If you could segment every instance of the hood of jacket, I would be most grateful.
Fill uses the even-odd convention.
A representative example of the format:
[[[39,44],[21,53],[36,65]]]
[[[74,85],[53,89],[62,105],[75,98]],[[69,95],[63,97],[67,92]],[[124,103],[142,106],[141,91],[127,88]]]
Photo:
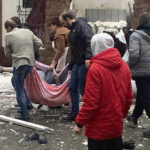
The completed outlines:
[[[142,30],[148,33],[150,33],[150,24],[142,24],[135,29],[137,30]]]
[[[78,17],[77,19],[85,22],[88,23],[87,19],[84,17]]]
[[[150,38],[150,24],[145,24],[138,26],[136,30],[134,31],[140,34],[145,40],[149,40]]]
[[[149,34],[142,30],[135,30],[134,32],[138,33],[145,41],[149,41],[150,43],[150,34]]]
[[[114,41],[112,37],[113,36],[108,35],[110,34],[104,33],[99,33],[101,34],[96,34],[92,37],[91,42],[91,47],[93,55],[94,56],[110,48],[113,48],[114,46]]]
[[[91,64],[96,63],[107,68],[112,69],[116,69],[121,67],[123,62],[123,61],[119,52],[116,48],[110,48],[106,50],[99,54],[94,56],[91,61]]]

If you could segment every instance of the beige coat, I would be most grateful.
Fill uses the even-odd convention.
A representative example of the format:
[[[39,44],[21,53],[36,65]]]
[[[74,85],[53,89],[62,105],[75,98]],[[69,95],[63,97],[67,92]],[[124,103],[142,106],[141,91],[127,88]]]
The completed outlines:
[[[4,52],[7,58],[8,57],[12,57],[12,64],[16,69],[23,65],[25,65],[34,66],[35,64],[34,49],[40,49],[38,48],[42,46],[42,41],[32,33],[33,32],[27,29],[24,29],[14,28],[11,32],[7,33],[5,37],[5,47]]]
[[[65,48],[69,46],[68,35],[70,31],[66,28],[64,27],[58,27],[54,37],[55,47],[56,47],[56,51],[55,55],[53,59],[54,61],[58,62],[58,61],[65,51]]]

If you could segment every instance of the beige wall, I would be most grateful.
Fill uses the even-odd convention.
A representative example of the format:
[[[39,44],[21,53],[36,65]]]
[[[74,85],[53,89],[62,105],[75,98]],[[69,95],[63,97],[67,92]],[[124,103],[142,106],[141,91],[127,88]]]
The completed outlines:
[[[8,19],[14,16],[19,16],[18,11],[17,13],[19,2],[19,0],[2,0],[2,46],[4,46],[4,37],[6,33],[4,26],[4,22]],[[24,23],[25,19],[25,12],[23,8],[21,7],[22,12],[20,14],[21,21],[23,21]],[[26,11],[27,11],[26,13],[30,14],[29,13],[31,9],[27,9]],[[22,7],[22,0],[20,0],[20,4]]]
[[[132,7],[134,0],[73,0],[73,6],[74,10],[78,10],[77,11],[78,16],[85,16],[85,9],[103,9],[107,8],[112,9],[127,9],[128,11],[128,2],[130,2]]]
[[[5,21],[13,16],[17,16],[17,10],[18,0],[2,0],[2,46],[4,46],[4,37],[6,33],[4,26],[4,23]]]

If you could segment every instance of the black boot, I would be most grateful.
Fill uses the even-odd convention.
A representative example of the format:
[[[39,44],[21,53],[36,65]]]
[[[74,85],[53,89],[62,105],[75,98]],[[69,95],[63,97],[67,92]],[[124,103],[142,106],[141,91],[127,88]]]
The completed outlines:
[[[17,115],[19,116],[15,116],[15,118],[20,120],[27,121],[31,121],[31,118],[29,116],[25,116]]]
[[[75,121],[76,117],[76,116],[70,113],[71,114],[66,114],[62,116],[62,119],[68,121]]]
[[[128,122],[129,122],[131,127],[137,127],[138,121],[139,120],[132,115],[128,115],[126,118]]]
[[[38,142],[41,144],[46,144],[48,142],[46,136],[44,134],[40,133],[37,135],[39,135]]]

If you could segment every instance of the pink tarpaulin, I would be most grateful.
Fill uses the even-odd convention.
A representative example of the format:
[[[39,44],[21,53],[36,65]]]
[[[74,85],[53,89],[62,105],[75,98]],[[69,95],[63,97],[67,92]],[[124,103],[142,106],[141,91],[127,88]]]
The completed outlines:
[[[45,105],[53,107],[62,105],[63,104],[69,103],[71,99],[70,96],[68,85],[69,84],[70,76],[68,76],[65,82],[58,86],[49,84],[41,78],[37,72],[36,68],[33,68],[32,72],[29,75],[26,79],[25,81],[25,85],[27,93],[30,99],[31,99],[33,103]]]

